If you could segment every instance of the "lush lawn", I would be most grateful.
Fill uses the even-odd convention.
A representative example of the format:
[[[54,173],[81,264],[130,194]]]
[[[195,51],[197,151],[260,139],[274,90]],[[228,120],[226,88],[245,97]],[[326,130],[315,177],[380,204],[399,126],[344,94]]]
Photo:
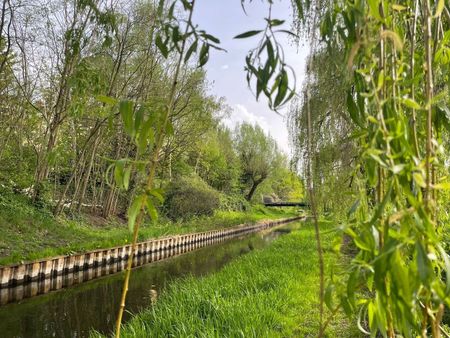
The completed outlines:
[[[97,218],[79,217],[75,219],[69,219],[62,217],[54,218],[50,211],[44,208],[37,208],[30,203],[26,197],[0,191],[0,265],[12,264],[22,261],[78,252],[99,248],[103,248],[125,244],[130,241],[131,237],[126,224],[122,220],[108,221]],[[141,240],[172,234],[202,231],[231,226],[242,223],[253,222],[263,219],[271,219],[294,216],[293,210],[285,211],[255,207],[248,212],[226,212],[220,211],[210,217],[193,218],[188,221],[176,223],[161,218],[158,224],[146,224],[141,229],[140,236]]]
[[[316,248],[313,227],[307,223],[300,229],[278,239],[269,247],[261,251],[257,251],[237,259],[215,274],[200,279],[192,277],[174,282],[162,295],[154,307],[144,311],[123,327],[123,337],[317,337],[319,312],[318,299],[318,272]],[[339,313],[326,332],[329,337],[358,337],[359,333],[355,327]],[[328,232],[323,237],[327,270],[338,263],[331,249],[331,236]]]

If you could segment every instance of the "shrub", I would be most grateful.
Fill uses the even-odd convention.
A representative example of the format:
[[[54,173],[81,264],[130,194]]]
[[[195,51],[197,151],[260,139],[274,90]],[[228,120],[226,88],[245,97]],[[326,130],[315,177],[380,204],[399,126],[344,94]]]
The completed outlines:
[[[226,211],[244,211],[249,210],[250,206],[250,203],[240,194],[221,194],[220,197],[220,209]]]
[[[172,219],[188,218],[193,216],[208,215],[212,215],[219,206],[220,204],[220,194],[197,176],[190,176],[181,178],[180,178],[170,184],[167,190],[166,197],[164,205],[164,209],[168,217]]]

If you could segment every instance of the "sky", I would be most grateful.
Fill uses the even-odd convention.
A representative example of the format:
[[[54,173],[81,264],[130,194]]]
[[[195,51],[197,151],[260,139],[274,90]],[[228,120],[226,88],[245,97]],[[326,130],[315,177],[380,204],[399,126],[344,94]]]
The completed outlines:
[[[261,95],[258,103],[248,87],[244,70],[245,58],[248,51],[256,46],[259,41],[258,37],[243,39],[233,39],[234,36],[249,30],[263,29],[265,25],[264,19],[268,13],[268,6],[267,1],[255,0],[246,2],[246,15],[242,9],[240,0],[197,0],[193,20],[200,28],[217,37],[221,40],[221,47],[227,50],[227,52],[211,51],[209,60],[206,66],[207,77],[210,84],[209,90],[210,94],[225,98],[226,102],[232,109],[231,115],[225,120],[225,124],[233,129],[235,125],[244,121],[259,125],[276,140],[279,146],[286,154],[290,154],[288,135],[285,118],[270,110],[265,97]],[[303,79],[307,49],[301,45],[297,47],[290,43],[286,34],[282,34],[278,37],[284,48],[286,62],[295,69],[297,80],[297,89],[301,86]],[[272,10],[272,18],[287,19],[282,29],[289,29],[292,16],[290,1],[284,0],[275,0]],[[286,115],[286,110],[282,110],[282,114]]]

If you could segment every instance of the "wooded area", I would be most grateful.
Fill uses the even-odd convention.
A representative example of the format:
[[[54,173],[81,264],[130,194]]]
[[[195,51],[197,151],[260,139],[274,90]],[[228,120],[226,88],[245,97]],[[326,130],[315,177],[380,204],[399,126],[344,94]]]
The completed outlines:
[[[196,0],[115,2],[93,0],[15,2],[2,0],[0,33],[0,181],[4,194],[27,195],[35,207],[50,208],[54,214],[70,216],[80,212],[108,216],[126,216],[133,238],[116,327],[119,338],[134,253],[141,225],[161,214],[175,219],[222,210],[243,210],[263,195],[298,201],[303,195],[303,180],[316,242],[319,322],[317,336],[324,337],[331,322],[344,312],[366,336],[438,337],[450,335],[448,309],[450,305],[449,179],[450,119],[449,101],[450,47],[450,11],[448,1],[412,0],[300,0],[290,1],[293,20],[272,17],[273,0],[267,0],[267,14],[261,27],[235,35],[235,39],[260,39],[244,60],[247,83],[257,99],[264,99],[275,114],[287,108],[293,155],[290,160],[279,150],[274,139],[257,126],[244,123],[229,131],[223,124],[228,108],[225,100],[209,95],[207,77],[202,67],[208,62],[211,49],[222,50],[219,39],[198,27],[193,19]],[[299,89],[294,70],[287,62],[279,34],[288,35],[292,44],[306,43],[309,48],[305,76]],[[331,231],[334,235],[333,247],[323,241],[323,223],[334,225]],[[338,255],[345,266],[329,266],[327,249]],[[241,0],[245,12],[252,1]]]
[[[137,150],[138,146],[127,133],[127,121],[121,118],[127,110],[146,119],[154,116],[165,104],[176,67],[174,58],[166,58],[156,45],[164,18],[157,2],[116,2],[112,4],[105,1],[54,1],[14,2],[3,0],[0,35],[1,87],[0,177],[2,188],[29,195],[35,203],[50,206],[56,215],[66,212],[87,212],[101,215],[106,218],[115,215],[124,215],[144,176],[131,169],[136,166],[145,166],[152,149]],[[287,158],[278,148],[273,139],[258,127],[245,124],[235,130],[229,130],[221,124],[229,109],[223,99],[210,96],[207,92],[208,83],[204,73],[194,62],[181,67],[174,99],[173,112],[170,117],[171,132],[161,148],[156,185],[164,190],[176,189],[179,178],[189,181],[186,194],[195,194],[195,190],[202,188],[230,210],[245,208],[245,203],[253,198],[258,187],[257,200],[261,199],[261,195],[274,193],[281,198],[288,198],[299,187],[300,181],[290,172]],[[127,176],[126,191],[121,190],[113,178],[120,176]],[[146,127],[150,143],[155,134],[149,118]]]

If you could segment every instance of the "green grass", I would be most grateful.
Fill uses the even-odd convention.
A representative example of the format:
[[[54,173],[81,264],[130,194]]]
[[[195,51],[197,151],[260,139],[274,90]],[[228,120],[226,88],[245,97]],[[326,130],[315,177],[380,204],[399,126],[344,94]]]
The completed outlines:
[[[217,273],[200,279],[192,277],[175,281],[162,295],[154,307],[149,308],[135,317],[123,327],[122,337],[317,337],[319,312],[318,297],[319,276],[314,232],[311,225],[306,224],[303,228],[281,237],[264,250],[253,252],[234,261]],[[338,314],[329,327],[326,333],[328,337],[356,337],[360,336],[354,325],[344,318],[342,314]],[[337,259],[331,249],[332,237],[329,233],[323,235],[326,269],[337,264]]]
[[[31,204],[27,197],[0,190],[0,265],[4,265],[59,255],[70,254],[100,248],[122,245],[130,242],[131,236],[124,221],[106,221],[91,217],[79,216],[75,220],[62,217],[55,218],[47,208],[37,208]],[[253,222],[263,219],[272,219],[293,216],[294,212],[269,209],[257,206],[248,212],[228,212],[218,211],[214,216],[194,218],[184,222],[171,222],[163,218],[156,224],[146,224],[140,229],[139,241],[166,235],[205,231],[210,229],[227,227],[242,223]]]

